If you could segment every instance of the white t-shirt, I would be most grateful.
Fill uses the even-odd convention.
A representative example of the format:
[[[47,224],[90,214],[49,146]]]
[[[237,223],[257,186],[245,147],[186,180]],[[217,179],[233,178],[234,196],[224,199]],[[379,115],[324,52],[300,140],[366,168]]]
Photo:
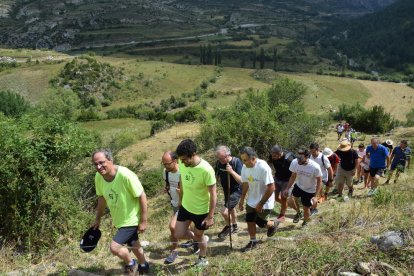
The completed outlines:
[[[250,207],[255,208],[261,199],[267,189],[267,185],[273,185],[274,181],[271,168],[265,161],[261,159],[257,159],[255,166],[252,168],[247,168],[244,164],[241,172],[242,183],[248,183],[248,192],[247,203]],[[264,209],[274,209],[274,195],[272,194],[263,206]]]
[[[310,160],[314,161],[320,166],[322,173],[322,181],[327,182],[328,180],[328,171],[327,169],[331,167],[331,165],[329,159],[324,155],[320,152],[319,153],[319,154],[315,159],[311,154],[310,159]],[[322,158],[324,158],[324,160],[322,163]]]
[[[178,185],[179,187],[180,177],[180,172],[178,171],[174,173],[172,172],[168,172],[168,177],[170,188],[169,187],[169,192],[171,196],[171,203],[174,207],[178,207],[179,199],[179,195],[177,191]],[[164,181],[166,181],[166,171],[164,168],[163,177]]]
[[[366,150],[365,149],[362,151],[361,151],[358,149],[357,151],[358,157],[362,159],[366,154]]]
[[[301,189],[306,192],[311,193],[315,193],[316,191],[317,181],[316,177],[322,176],[321,168],[315,161],[308,159],[308,163],[306,165],[302,165],[298,164],[298,160],[294,159],[291,163],[289,170],[297,174],[296,179],[296,185]]]

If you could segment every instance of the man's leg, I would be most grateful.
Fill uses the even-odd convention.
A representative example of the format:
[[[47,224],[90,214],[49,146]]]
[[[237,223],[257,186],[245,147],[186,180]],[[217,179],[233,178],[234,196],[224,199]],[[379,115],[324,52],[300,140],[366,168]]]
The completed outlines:
[[[171,250],[176,250],[178,247],[178,239],[176,239],[174,235],[177,219],[177,214],[173,214],[170,219],[169,225],[170,233],[170,239],[172,243]]]
[[[139,241],[136,241],[131,244],[132,246],[132,251],[137,258],[140,265],[144,265],[146,262],[146,261],[143,249],[141,246]]]
[[[308,222],[310,219],[310,207],[303,206],[304,216],[304,222]]]
[[[194,228],[194,240],[198,243],[200,251],[199,254],[200,257],[205,257],[207,252],[207,244],[206,240],[204,236],[204,230],[199,230],[201,229]]]
[[[179,221],[177,220],[175,227],[174,235],[175,239],[179,240],[181,239],[194,240],[194,233],[188,229],[191,222],[190,220],[183,221]]]
[[[227,207],[223,207],[222,212],[221,210],[221,214],[224,220],[226,225],[230,226],[229,223],[229,214],[228,209]]]
[[[282,196],[281,197],[281,209],[279,217],[280,216],[285,216],[288,204],[288,198],[286,198]]]
[[[231,221],[232,225],[238,224],[237,223],[237,213],[235,208],[233,208],[230,212]]]
[[[390,181],[394,172],[394,169],[391,169],[388,174],[387,180],[386,180],[385,184],[388,184]],[[397,170],[397,174],[398,176],[398,172]]]
[[[130,264],[132,261],[132,259],[127,248],[125,247],[123,247],[123,245],[118,243],[113,240],[112,239],[110,246],[110,252],[114,255],[118,257],[123,260],[125,264]]]

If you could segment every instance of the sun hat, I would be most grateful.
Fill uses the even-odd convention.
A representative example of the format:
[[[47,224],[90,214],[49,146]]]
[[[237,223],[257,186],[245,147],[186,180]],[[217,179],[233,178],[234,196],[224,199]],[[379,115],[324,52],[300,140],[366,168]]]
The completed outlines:
[[[328,157],[330,157],[333,153],[333,151],[329,148],[324,148],[323,153],[322,151],[323,155],[324,155]]]
[[[347,141],[341,141],[341,142],[338,147],[337,149],[340,151],[347,151],[351,149],[351,144]]]
[[[98,228],[94,229],[94,227],[92,227],[88,229],[83,236],[80,242],[80,248],[85,252],[90,252],[95,249],[99,240],[101,236],[101,232]]]
[[[391,146],[392,144],[393,146],[393,141],[389,139],[388,138],[385,142],[386,144]]]

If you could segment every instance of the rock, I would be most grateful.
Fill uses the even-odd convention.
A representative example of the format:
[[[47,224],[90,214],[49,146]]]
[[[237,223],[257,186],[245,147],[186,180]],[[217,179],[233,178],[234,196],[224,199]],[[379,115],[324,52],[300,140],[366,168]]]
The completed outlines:
[[[404,245],[404,242],[402,233],[398,231],[392,231],[386,233],[382,236],[374,236],[370,238],[371,242],[377,244],[378,248],[382,251],[384,252],[392,250],[400,247]]]
[[[363,275],[370,274],[371,272],[370,263],[364,262],[359,262],[356,267],[356,271],[361,274]]]
[[[95,274],[88,272],[83,271],[75,269],[73,269],[68,272],[68,276],[97,276],[99,275]]]
[[[356,273],[352,272],[339,272],[339,275],[342,276],[360,276],[361,274]]]

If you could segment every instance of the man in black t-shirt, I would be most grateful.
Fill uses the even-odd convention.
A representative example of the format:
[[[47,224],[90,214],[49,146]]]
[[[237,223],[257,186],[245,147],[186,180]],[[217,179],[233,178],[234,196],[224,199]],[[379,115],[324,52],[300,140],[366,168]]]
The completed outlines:
[[[236,233],[239,229],[237,225],[237,216],[235,207],[239,202],[241,195],[241,172],[243,165],[239,158],[231,156],[231,152],[228,147],[223,145],[216,148],[216,158],[218,159],[215,166],[216,179],[222,184],[225,199],[224,206],[221,213],[226,223],[226,225],[217,237],[224,238],[231,233]],[[229,215],[230,213],[231,227],[229,223]],[[228,180],[230,177],[230,184],[229,186]],[[228,189],[230,187],[230,194]]]
[[[335,179],[335,183],[337,187],[338,193],[338,198],[342,199],[342,194],[345,183],[348,187],[348,197],[352,196],[354,188],[353,187],[353,177],[355,176],[356,170],[359,164],[359,158],[358,154],[355,150],[351,148],[351,144],[345,140],[340,143],[335,153],[340,157],[340,163],[337,169],[337,173]],[[349,199],[346,196],[344,199],[345,200]]]
[[[287,151],[283,151],[281,147],[277,145],[274,145],[271,150],[271,162],[275,170],[275,200],[281,204],[281,210],[279,215],[277,219],[282,222],[285,220],[285,215],[288,204],[288,198],[284,196],[282,192],[284,191],[287,185],[292,173],[289,169],[291,163],[295,158],[294,154]]]

